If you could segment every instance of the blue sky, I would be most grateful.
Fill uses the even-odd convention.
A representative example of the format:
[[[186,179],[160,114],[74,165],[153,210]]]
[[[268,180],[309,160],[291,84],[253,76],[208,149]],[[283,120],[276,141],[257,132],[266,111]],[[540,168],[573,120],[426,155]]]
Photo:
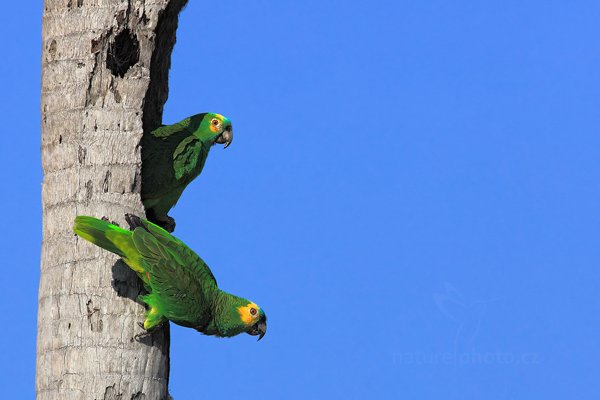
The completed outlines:
[[[600,394],[599,250],[600,162],[600,26],[600,3],[591,1],[418,1],[318,1],[236,1],[210,3],[191,1],[181,17],[163,122],[171,123],[200,111],[217,111],[232,118],[236,138],[229,150],[214,149],[202,176],[188,189],[172,213],[178,224],[176,233],[209,263],[223,288],[261,303],[269,317],[269,333],[259,344],[247,335],[220,341],[177,326],[172,329],[171,391],[175,399],[232,397],[250,393],[263,399],[347,398],[480,399],[595,398]],[[0,26],[3,60],[0,66],[3,90],[4,141],[0,149],[4,230],[0,234],[4,258],[0,380],[13,399],[34,397],[36,311],[41,227],[39,120],[41,1],[32,4],[6,3]]]

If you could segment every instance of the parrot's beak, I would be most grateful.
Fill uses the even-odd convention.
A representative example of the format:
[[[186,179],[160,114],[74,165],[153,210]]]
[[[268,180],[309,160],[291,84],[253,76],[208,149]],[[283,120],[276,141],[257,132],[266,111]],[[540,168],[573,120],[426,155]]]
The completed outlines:
[[[259,335],[258,341],[259,340],[260,340],[265,336],[267,329],[266,319],[266,315],[262,314],[258,322],[254,325],[253,326],[251,330],[247,332],[249,334],[253,336],[255,336]]]
[[[258,330],[260,333],[259,338],[257,339],[258,341],[262,339],[265,336],[267,329],[266,321],[262,321],[264,322],[260,322],[256,325],[258,325]]]
[[[232,128],[230,124],[229,126],[225,127],[225,129],[221,135],[220,134],[216,140],[216,143],[223,144],[225,144],[224,148],[227,148],[231,143],[233,139],[233,137]]]

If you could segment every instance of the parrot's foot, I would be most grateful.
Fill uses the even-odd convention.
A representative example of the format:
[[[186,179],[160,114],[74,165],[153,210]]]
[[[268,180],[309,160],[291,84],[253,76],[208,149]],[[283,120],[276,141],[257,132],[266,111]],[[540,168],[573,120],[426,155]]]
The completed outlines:
[[[157,218],[156,214],[155,213],[152,209],[148,209],[146,213],[146,216],[148,220],[164,229],[170,233],[174,231],[176,225],[175,220],[171,217],[167,215],[166,220]]]
[[[138,342],[147,337],[152,336],[152,332],[146,331],[145,332],[139,333],[135,335],[134,335],[133,339]]]
[[[172,217],[168,216],[166,221],[159,221],[159,224],[157,224],[167,231],[171,233],[174,231],[176,225],[175,221]]]
[[[141,341],[140,340],[153,335],[153,334],[159,330],[159,328],[163,326],[162,322],[159,324],[147,330],[144,327],[144,326],[143,322],[138,322],[137,325],[144,330],[142,332],[135,335],[134,335],[133,339],[137,341]]]

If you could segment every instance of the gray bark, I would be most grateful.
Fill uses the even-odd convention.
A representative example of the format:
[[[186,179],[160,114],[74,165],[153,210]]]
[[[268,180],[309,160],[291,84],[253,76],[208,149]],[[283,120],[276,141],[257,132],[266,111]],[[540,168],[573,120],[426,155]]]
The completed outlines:
[[[150,129],[160,123],[168,91],[168,74],[178,15],[187,0],[45,0],[43,19],[42,86],[41,102],[42,160],[44,175],[42,190],[43,214],[43,235],[38,310],[36,393],[38,399],[167,399],[169,364],[169,337],[168,326],[147,337],[135,341],[134,336],[143,331],[136,323],[143,321],[144,307],[134,300],[143,289],[136,276],[115,256],[75,236],[71,231],[75,215],[105,217],[124,226],[124,213],[145,214],[140,198],[141,164],[139,143],[144,129]]]

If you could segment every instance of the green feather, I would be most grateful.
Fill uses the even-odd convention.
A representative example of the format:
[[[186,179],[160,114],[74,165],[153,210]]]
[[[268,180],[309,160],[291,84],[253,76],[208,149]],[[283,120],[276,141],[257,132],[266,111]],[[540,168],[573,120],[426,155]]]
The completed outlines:
[[[195,136],[190,136],[181,141],[175,150],[173,155],[174,161],[175,179],[181,179],[184,175],[193,173],[194,168],[198,165],[198,160],[203,148],[202,144]]]
[[[175,124],[169,125],[163,125],[151,132],[151,135],[155,137],[165,138],[177,133],[184,131],[187,131],[191,133],[199,126],[199,122],[193,127],[191,127],[193,117],[189,117]],[[199,118],[194,118],[195,123]]]
[[[115,244],[115,240],[120,240],[119,236],[131,237],[131,232],[109,223],[103,220],[87,216],[77,216],[75,219],[74,231],[78,236],[122,257],[126,257],[126,253]]]

